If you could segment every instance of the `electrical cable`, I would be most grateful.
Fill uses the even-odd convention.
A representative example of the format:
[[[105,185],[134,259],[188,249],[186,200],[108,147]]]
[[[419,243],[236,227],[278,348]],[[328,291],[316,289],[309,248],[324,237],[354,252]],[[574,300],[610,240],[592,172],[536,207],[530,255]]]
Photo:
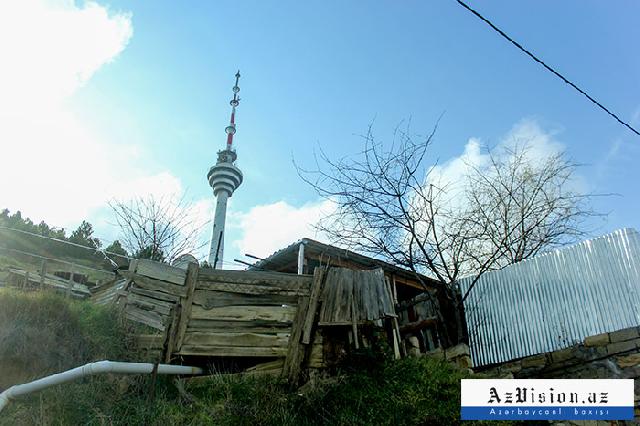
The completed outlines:
[[[611,111],[587,93],[550,66],[536,56],[500,29],[489,20],[461,0],[456,0],[460,5],[472,13],[487,24],[493,29],[527,55],[540,64],[549,71],[583,95],[589,100],[607,113],[621,124],[640,137],[640,132],[624,121]]]

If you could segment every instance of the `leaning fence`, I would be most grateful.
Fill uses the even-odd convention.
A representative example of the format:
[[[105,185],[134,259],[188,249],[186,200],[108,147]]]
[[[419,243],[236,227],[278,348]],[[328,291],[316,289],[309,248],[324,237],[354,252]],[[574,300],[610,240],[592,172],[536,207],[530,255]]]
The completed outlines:
[[[147,331],[137,336],[140,346],[150,357],[166,362],[185,357],[198,357],[252,360],[270,360],[268,368],[278,370],[290,380],[295,382],[303,369],[320,367],[343,352],[347,343],[358,347],[373,342],[369,333],[371,326],[387,330],[394,353],[400,354],[400,332],[393,306],[391,290],[382,270],[358,271],[342,268],[316,268],[313,275],[300,275],[263,271],[232,271],[201,268],[195,263],[189,264],[186,270],[147,260],[134,260],[122,274],[123,279],[98,288],[93,292],[92,301],[101,304],[115,303],[129,320],[145,326]]]

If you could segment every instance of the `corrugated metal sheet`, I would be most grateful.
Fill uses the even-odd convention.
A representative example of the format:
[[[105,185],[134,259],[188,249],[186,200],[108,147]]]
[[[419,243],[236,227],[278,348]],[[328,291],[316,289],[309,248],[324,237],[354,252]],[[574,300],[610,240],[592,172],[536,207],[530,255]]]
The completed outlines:
[[[568,347],[588,336],[633,326],[640,325],[640,235],[635,229],[622,229],[607,235],[563,249],[556,250],[482,276],[470,293],[464,304],[472,358],[475,366],[504,362],[518,358]],[[464,295],[473,278],[459,280],[460,289]]]

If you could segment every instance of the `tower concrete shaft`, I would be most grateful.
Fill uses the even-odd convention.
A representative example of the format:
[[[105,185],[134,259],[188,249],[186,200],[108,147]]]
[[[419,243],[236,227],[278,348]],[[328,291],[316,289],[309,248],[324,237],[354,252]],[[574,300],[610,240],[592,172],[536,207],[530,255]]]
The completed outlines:
[[[227,141],[226,148],[218,152],[218,158],[216,163],[209,171],[207,177],[210,185],[216,198],[216,207],[214,217],[214,221],[209,253],[208,261],[210,265],[217,269],[222,269],[223,261],[226,214],[228,198],[232,196],[235,190],[239,187],[243,180],[243,175],[239,168],[234,165],[238,155],[233,147],[233,137],[236,131],[235,124],[235,113],[240,100],[237,95],[240,90],[238,84],[240,73],[235,74],[236,82],[233,88],[234,96],[230,103],[232,107],[230,123],[225,129],[227,136]]]

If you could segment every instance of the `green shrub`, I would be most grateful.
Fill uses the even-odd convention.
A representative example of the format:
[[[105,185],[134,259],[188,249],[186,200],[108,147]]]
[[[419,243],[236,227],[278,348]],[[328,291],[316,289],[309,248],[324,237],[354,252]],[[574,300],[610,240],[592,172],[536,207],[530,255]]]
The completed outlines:
[[[128,330],[113,309],[84,302],[67,300],[61,295],[49,291],[25,292],[9,289],[0,289],[0,390],[15,384],[22,383],[98,360],[124,360],[135,359],[135,351],[130,341]],[[59,386],[45,392],[13,402],[0,416],[0,424],[49,424],[44,419],[61,419],[61,424],[82,424],[75,421],[76,410],[73,405],[82,405],[83,400],[94,402],[98,390],[96,386],[101,387],[100,392],[114,393],[105,387],[108,382],[103,380],[86,379],[84,384],[71,384]],[[83,417],[93,415],[91,408]]]
[[[0,387],[6,387],[12,383],[7,383],[6,376],[20,374],[26,378],[44,375],[65,370],[91,361],[109,358],[122,360],[130,356],[130,347],[125,326],[118,318],[117,313],[113,310],[86,302],[70,301],[58,294],[47,291],[25,293],[4,288],[0,293]],[[2,371],[10,367],[11,372]]]

